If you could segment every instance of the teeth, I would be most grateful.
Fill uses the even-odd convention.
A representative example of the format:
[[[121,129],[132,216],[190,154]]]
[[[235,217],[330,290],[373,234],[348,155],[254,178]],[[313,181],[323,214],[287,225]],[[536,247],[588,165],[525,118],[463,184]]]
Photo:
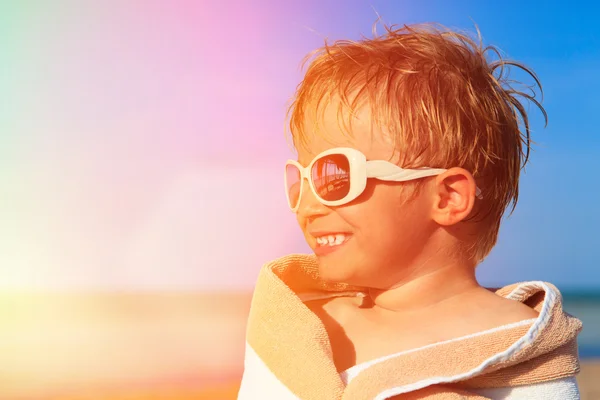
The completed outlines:
[[[317,243],[322,246],[334,246],[342,244],[345,241],[346,237],[344,234],[340,233],[337,234],[318,237],[316,239]]]

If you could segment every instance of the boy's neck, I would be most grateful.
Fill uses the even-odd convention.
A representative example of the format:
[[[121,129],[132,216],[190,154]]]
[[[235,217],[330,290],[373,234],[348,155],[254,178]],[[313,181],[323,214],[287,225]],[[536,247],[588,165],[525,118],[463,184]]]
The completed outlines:
[[[475,275],[475,266],[462,263],[451,262],[441,267],[429,270],[417,276],[412,276],[400,282],[391,289],[380,289],[370,288],[362,308],[368,307],[383,313],[396,312],[409,313],[422,311],[425,309],[451,301],[482,288],[477,282]]]

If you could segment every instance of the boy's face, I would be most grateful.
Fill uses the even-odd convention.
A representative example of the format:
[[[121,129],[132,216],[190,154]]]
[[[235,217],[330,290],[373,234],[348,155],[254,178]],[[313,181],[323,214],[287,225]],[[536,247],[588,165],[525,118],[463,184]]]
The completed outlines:
[[[386,182],[368,178],[366,190],[355,200],[343,206],[329,207],[322,204],[316,199],[308,185],[304,185],[297,216],[298,222],[309,245],[314,250],[319,247],[315,235],[319,232],[337,232],[346,234],[347,241],[322,254],[316,250],[321,277],[327,280],[377,288],[387,288],[416,271],[411,266],[417,265],[438,225],[431,219],[432,195],[426,184],[415,196],[409,182]],[[352,122],[351,135],[343,134],[338,123],[337,104],[331,104],[318,121],[308,118],[304,121],[304,129],[311,137],[306,149],[298,149],[299,162],[306,167],[319,152],[336,147],[351,147],[361,151],[368,160],[387,160],[397,164],[399,157],[389,137],[372,124],[369,114],[369,107],[361,107]],[[323,135],[312,134],[316,121]]]

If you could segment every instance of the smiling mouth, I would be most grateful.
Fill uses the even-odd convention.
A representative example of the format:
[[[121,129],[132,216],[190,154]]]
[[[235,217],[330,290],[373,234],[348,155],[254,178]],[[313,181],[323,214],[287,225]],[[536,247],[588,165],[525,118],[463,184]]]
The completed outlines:
[[[316,237],[317,247],[333,247],[341,245],[345,243],[349,239],[351,235],[342,233],[337,233],[335,234],[331,234],[319,236]]]

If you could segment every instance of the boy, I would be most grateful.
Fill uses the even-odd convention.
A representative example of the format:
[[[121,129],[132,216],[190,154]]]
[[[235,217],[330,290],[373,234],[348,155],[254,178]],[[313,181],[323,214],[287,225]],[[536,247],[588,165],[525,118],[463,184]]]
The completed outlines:
[[[520,64],[504,61],[488,62],[485,49],[464,35],[428,25],[386,29],[386,35],[356,42],[339,41],[318,51],[297,91],[290,113],[290,127],[299,160],[286,163],[286,196],[314,255],[291,255],[267,264],[260,272],[248,324],[245,369],[239,399],[579,399],[575,376],[578,371],[576,336],[582,324],[562,311],[560,295],[554,286],[540,281],[517,284],[493,292],[478,285],[474,268],[494,247],[504,209],[517,202],[520,168],[528,161],[529,127],[526,110],[517,97],[527,98],[543,109],[532,96],[512,89],[503,71],[513,64],[536,76]]]

